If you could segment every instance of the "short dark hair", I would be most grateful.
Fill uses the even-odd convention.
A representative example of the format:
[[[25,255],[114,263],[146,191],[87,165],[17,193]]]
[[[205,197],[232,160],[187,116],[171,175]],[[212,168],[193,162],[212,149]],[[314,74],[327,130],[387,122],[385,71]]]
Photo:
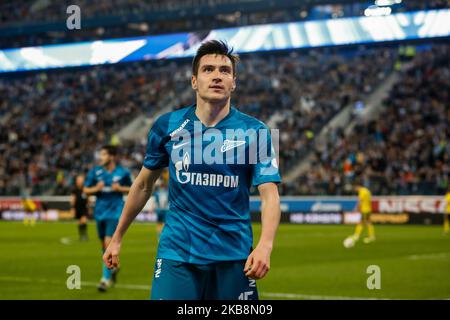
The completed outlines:
[[[233,48],[228,46],[226,42],[218,40],[212,40],[202,43],[198,49],[196,54],[194,57],[192,65],[192,71],[193,75],[197,76],[201,57],[210,54],[215,54],[227,56],[231,60],[233,68],[233,76],[237,75],[236,74],[236,66],[239,61],[239,56],[233,53]]]
[[[104,150],[108,152],[107,153],[111,156],[116,156],[118,154],[118,150],[116,146],[110,145],[103,145],[100,150]]]
[[[352,182],[353,187],[362,186],[360,187],[364,186],[363,180],[361,176],[358,176],[354,178],[353,183]]]

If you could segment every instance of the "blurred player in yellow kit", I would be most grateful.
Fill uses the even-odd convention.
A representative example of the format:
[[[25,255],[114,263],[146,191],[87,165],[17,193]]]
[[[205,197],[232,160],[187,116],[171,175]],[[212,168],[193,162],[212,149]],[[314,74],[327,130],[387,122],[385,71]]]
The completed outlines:
[[[448,235],[449,231],[449,224],[450,206],[450,185],[447,190],[447,192],[445,196],[445,203],[446,201],[444,216],[444,234],[447,235]]]
[[[33,200],[31,200],[28,196],[24,194],[21,200],[25,215],[24,214],[24,219],[23,221],[24,225],[29,225],[34,226],[36,222],[36,220],[34,214],[37,208],[37,207]]]
[[[372,212],[371,197],[371,193],[369,189],[363,186],[359,181],[354,184],[354,189],[358,194],[358,208],[361,215],[361,222],[357,224],[353,238],[355,243],[360,237],[366,225],[368,232],[368,237],[364,238],[364,243],[370,243],[375,241],[375,233],[373,224],[371,223],[370,216]]]

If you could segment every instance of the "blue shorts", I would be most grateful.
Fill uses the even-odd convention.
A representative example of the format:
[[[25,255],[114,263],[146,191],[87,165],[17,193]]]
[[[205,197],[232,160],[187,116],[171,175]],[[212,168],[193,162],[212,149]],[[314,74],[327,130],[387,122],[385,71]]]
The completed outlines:
[[[104,220],[96,220],[96,223],[98,235],[101,240],[102,240],[106,237],[112,237],[115,231],[118,224],[119,219],[106,219]]]
[[[245,264],[245,260],[220,262],[204,265],[193,264],[157,258],[156,261],[151,293],[151,300],[258,300],[258,295],[256,285],[256,281],[245,276],[243,271]]]

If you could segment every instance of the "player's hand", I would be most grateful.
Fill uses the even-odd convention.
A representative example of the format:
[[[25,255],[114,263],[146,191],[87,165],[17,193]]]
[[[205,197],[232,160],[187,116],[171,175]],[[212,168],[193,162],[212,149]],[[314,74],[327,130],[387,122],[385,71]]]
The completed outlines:
[[[120,191],[120,185],[117,183],[113,183],[112,186],[112,190],[115,191]]]
[[[98,192],[102,190],[104,186],[104,182],[103,181],[99,181],[96,186],[98,191]]]
[[[246,276],[252,279],[257,280],[263,278],[267,274],[270,269],[270,262],[271,248],[266,246],[258,245],[252,252],[249,256],[245,264],[244,271]]]
[[[119,267],[119,258],[121,243],[116,241],[112,240],[106,250],[103,256],[103,260],[108,269],[116,268]]]

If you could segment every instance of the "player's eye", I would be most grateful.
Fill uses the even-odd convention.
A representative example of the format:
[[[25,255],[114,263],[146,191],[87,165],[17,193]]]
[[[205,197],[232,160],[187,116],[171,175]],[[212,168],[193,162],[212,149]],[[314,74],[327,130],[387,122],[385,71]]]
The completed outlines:
[[[204,70],[206,72],[212,72],[213,70],[213,68],[209,66],[207,67],[205,67]]]
[[[221,68],[221,72],[227,74],[231,73],[231,69],[227,67],[223,67],[225,68]]]

